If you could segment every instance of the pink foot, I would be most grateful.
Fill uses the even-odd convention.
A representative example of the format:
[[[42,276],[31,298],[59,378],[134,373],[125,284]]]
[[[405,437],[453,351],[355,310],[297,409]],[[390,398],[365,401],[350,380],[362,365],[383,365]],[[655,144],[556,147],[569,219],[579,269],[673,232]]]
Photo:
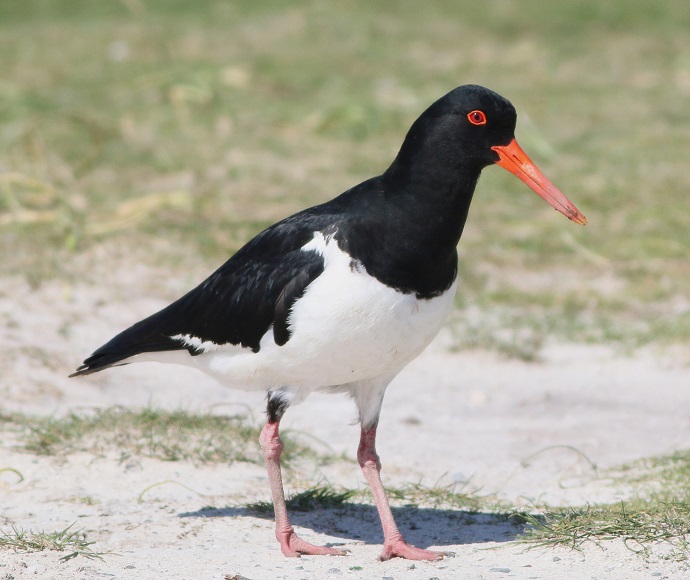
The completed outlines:
[[[316,546],[305,541],[298,537],[296,533],[292,529],[278,537],[280,544],[282,553],[287,557],[299,557],[302,555],[331,555],[342,556],[347,555],[348,551],[329,547]]]
[[[443,552],[439,552],[418,548],[409,544],[403,540],[400,539],[388,544],[384,544],[384,548],[378,560],[385,561],[397,557],[412,560],[440,560],[447,554]]]

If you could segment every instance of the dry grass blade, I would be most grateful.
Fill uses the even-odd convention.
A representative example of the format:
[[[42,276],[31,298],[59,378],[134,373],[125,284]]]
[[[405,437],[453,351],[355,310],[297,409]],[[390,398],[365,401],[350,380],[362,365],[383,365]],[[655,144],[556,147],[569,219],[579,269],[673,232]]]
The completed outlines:
[[[166,209],[178,209],[186,211],[190,211],[192,207],[192,197],[187,191],[165,191],[150,194],[120,203],[113,213],[104,219],[90,221],[85,227],[85,234],[90,235],[104,235],[135,226],[153,214]]]
[[[18,470],[14,468],[8,467],[4,467],[6,468],[0,468],[0,473],[6,472],[13,473],[17,476],[18,480],[18,482],[22,482],[25,479],[22,473]]]

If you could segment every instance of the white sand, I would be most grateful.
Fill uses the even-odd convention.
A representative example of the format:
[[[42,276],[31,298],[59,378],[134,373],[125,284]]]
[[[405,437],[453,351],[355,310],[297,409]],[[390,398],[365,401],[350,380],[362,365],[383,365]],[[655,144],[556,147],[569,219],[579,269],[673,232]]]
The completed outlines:
[[[0,467],[16,469],[25,477],[21,482],[13,471],[0,472],[0,527],[56,531],[71,524],[83,528],[96,551],[113,552],[100,561],[80,557],[60,564],[58,551],[24,554],[0,551],[0,579],[39,578],[198,579],[240,576],[252,579],[291,578],[456,578],[621,579],[690,577],[689,566],[656,558],[646,562],[618,541],[586,546],[582,553],[563,549],[528,550],[513,541],[517,528],[478,515],[471,524],[460,510],[396,509],[401,531],[416,545],[454,552],[456,556],[436,563],[376,560],[382,539],[375,508],[367,504],[292,516],[298,531],[309,541],[342,545],[352,551],[348,557],[283,558],[273,536],[272,521],[238,507],[209,515],[200,511],[203,506],[238,506],[248,498],[269,499],[263,468],[245,464],[197,466],[146,459],[119,461],[115,452],[104,457],[79,452],[64,459],[37,457],[16,450],[9,439],[1,446]],[[527,507],[533,501],[577,505],[599,501],[615,501],[622,492],[600,474],[600,470],[639,458],[686,448],[690,442],[690,370],[687,353],[643,353],[627,359],[604,347],[564,346],[546,348],[540,363],[524,363],[481,352],[450,353],[441,338],[393,382],[386,396],[378,440],[385,484],[470,482],[469,486]],[[53,282],[33,291],[18,280],[4,280],[0,297],[0,410],[47,414],[85,407],[116,405],[178,407],[199,411],[246,412],[260,422],[263,410],[262,396],[226,390],[192,369],[148,363],[107,371],[86,379],[65,378],[82,359],[121,328],[165,303],[128,297],[86,286],[65,287]],[[287,412],[283,427],[305,432],[354,459],[358,436],[353,405],[345,397],[318,395]],[[304,465],[290,479],[291,490],[323,478],[348,487],[365,485],[355,462],[329,466],[317,472]]]

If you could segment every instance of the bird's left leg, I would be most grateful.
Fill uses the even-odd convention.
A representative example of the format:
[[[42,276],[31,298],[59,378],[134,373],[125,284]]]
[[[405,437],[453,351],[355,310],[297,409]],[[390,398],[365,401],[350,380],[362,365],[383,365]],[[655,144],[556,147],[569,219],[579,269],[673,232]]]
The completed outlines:
[[[384,537],[384,543],[383,550],[379,557],[380,561],[398,557],[413,560],[438,560],[447,554],[439,552],[418,548],[405,541],[396,524],[380,476],[381,464],[375,446],[376,433],[379,414],[385,387],[378,392],[358,393],[354,395],[359,409],[361,425],[361,435],[357,455],[359,464],[372,492],[382,525]]]
[[[269,480],[274,508],[276,528],[276,535],[284,555],[290,557],[298,557],[303,554],[308,555],[347,555],[346,551],[328,547],[316,546],[305,541],[298,537],[289,521],[285,500],[280,464],[280,457],[284,446],[279,435],[279,423],[288,405],[286,401],[273,393],[269,393],[267,409],[268,420],[260,435],[260,442],[263,453]]]

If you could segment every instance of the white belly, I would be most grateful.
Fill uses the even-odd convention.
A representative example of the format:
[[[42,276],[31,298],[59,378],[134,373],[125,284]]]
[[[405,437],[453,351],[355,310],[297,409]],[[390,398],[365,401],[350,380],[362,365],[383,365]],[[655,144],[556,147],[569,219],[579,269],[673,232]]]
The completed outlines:
[[[242,389],[266,389],[288,386],[307,391],[361,381],[381,376],[393,376],[418,355],[435,337],[448,317],[456,290],[456,282],[443,294],[435,298],[420,300],[413,294],[404,294],[384,285],[361,269],[351,268],[351,258],[337,247],[336,243],[319,235],[304,247],[304,251],[317,251],[325,257],[324,272],[309,285],[304,295],[295,302],[289,319],[291,337],[282,347],[275,344],[271,327],[262,338],[259,353],[236,347],[221,347],[194,357],[193,361],[201,368],[230,387]]]

